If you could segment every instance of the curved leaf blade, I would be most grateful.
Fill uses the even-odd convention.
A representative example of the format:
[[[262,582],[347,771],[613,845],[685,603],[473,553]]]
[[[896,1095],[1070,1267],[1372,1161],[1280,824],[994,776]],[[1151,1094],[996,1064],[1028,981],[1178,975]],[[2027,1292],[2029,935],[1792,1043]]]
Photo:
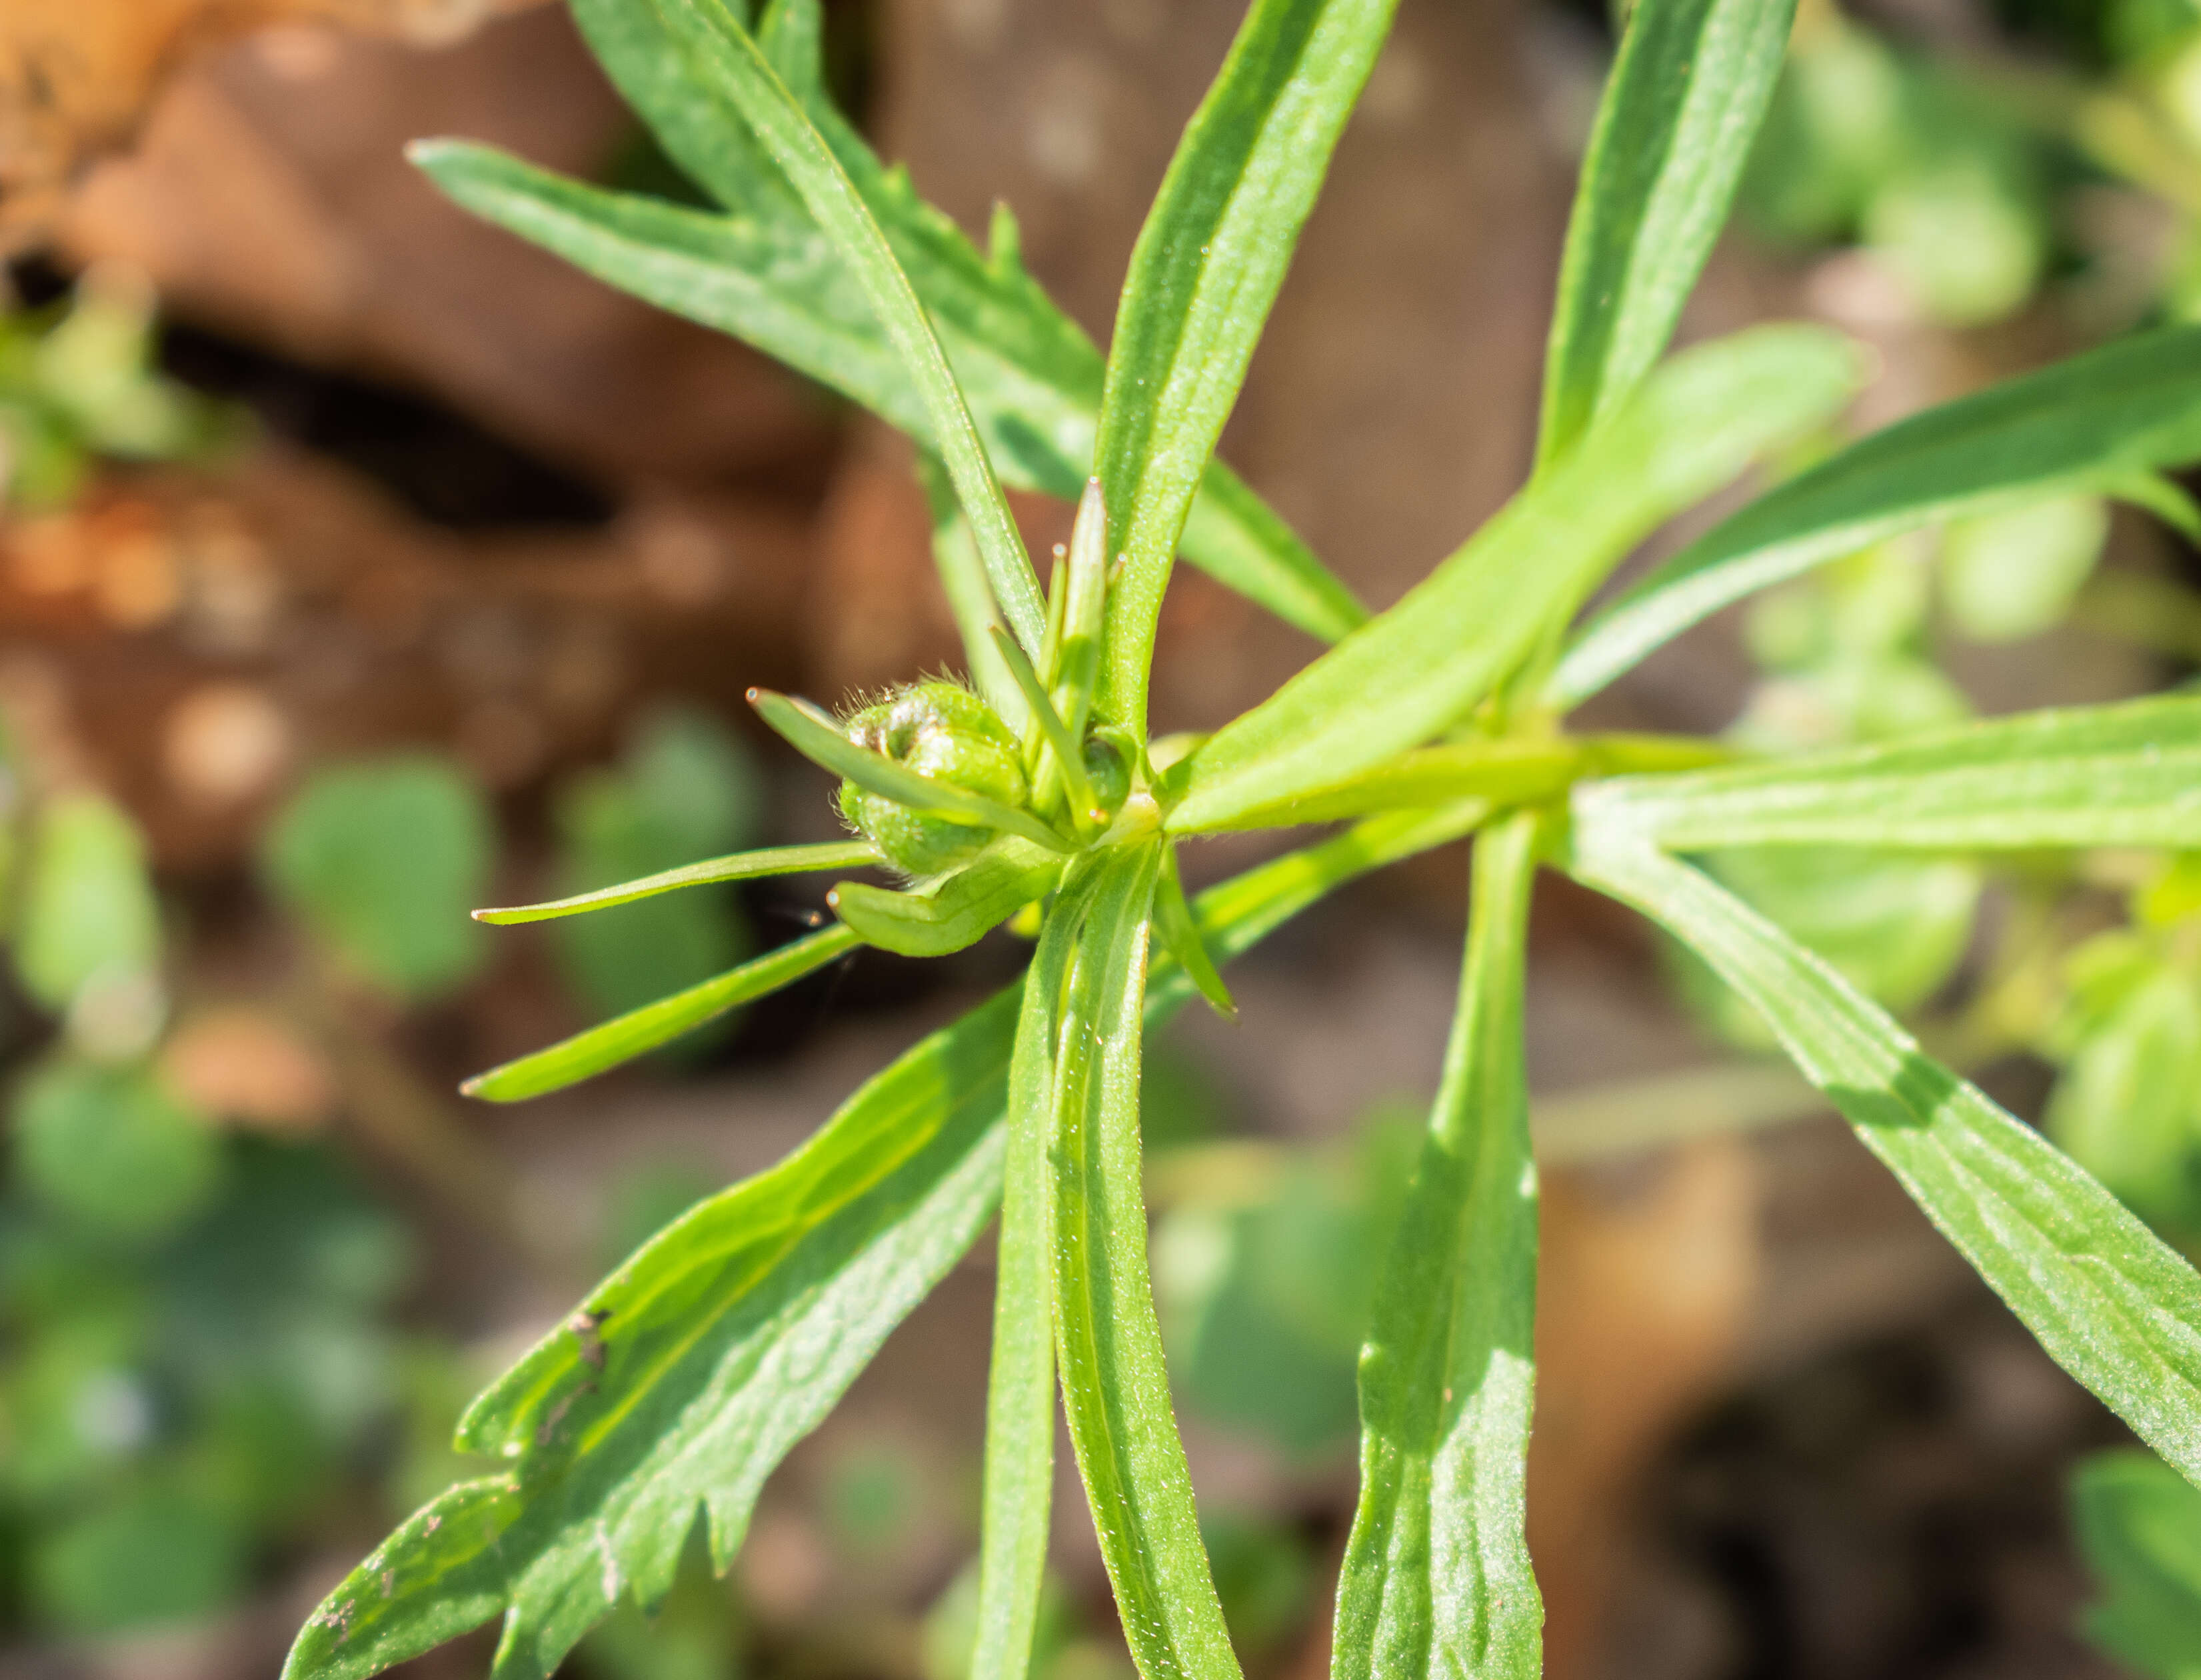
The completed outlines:
[[[476,920],[498,925],[526,924],[610,908],[684,888],[795,873],[881,865],[882,860],[868,843],[858,841],[764,849],[704,861],[567,898],[524,906],[478,909],[472,913]]]
[[[1364,772],[1454,725],[1518,668],[1609,569],[1658,525],[1740,473],[1755,457],[1822,420],[1852,393],[1864,369],[1849,342],[1816,327],[1762,327],[1682,353],[1664,366],[1614,419],[1516,498],[1397,605],[1308,666],[1269,699],[1213,735],[1189,760],[1183,796],[1167,819],[1173,832],[1216,829]]]
[[[1575,635],[1546,696],[1558,708],[1577,704],[1689,626],[1746,596],[1891,536],[1954,517],[1978,515],[2062,494],[2087,490],[2123,495],[2144,475],[2201,458],[2201,327],[2186,326],[2136,336],[1925,412],[1876,432],[1756,500],[1659,567]]]
[[[1930,737],[1682,776],[1623,778],[1581,785],[1576,796],[1579,819],[1594,829],[1631,832],[1669,852],[1764,845],[1846,845],[1888,849],[1959,850],[2121,846],[2201,847],[2201,697],[2174,696],[2107,706],[2051,710],[1974,724]]]
[[[1112,341],[1094,465],[1110,513],[1107,553],[1123,557],[1123,575],[1112,590],[1100,714],[1144,740],[1147,669],[1162,597],[1196,490],[1227,419],[1342,129],[1388,33],[1396,0],[1254,0],[1219,73],[1187,128],[1136,244]]]
[[[1661,356],[1729,213],[1743,167],[1778,80],[1795,0],[1639,0],[1629,17],[1580,176],[1563,262],[1548,350],[1537,462],[1544,468],[1627,400]]]
[[[1379,1286],[1372,1327],[1360,1357],[1361,1491],[1338,1589],[1333,1680],[1368,1680],[1394,1674],[1469,1674],[1496,1680],[1532,1680],[1540,1672],[1542,1610],[1526,1546],[1526,1465],[1532,1407],[1537,1240],[1536,1170],[1530,1145],[1523,1024],[1528,913],[1539,837],[1536,818],[1520,814],[1484,834],[1476,844],[1470,928],[1458,1008],[1420,1160]]]
[[[1924,1055],[1910,1036],[1820,960],[1696,869],[1658,853],[1635,838],[1577,828],[1572,871],[1587,884],[1634,906],[1687,943],[1762,1014],[1801,1071],[1842,1110],[1862,1139],[2062,1366],[2104,1402],[2187,1478],[2201,1483],[2201,1276],[2075,1162],[1959,1077]]]

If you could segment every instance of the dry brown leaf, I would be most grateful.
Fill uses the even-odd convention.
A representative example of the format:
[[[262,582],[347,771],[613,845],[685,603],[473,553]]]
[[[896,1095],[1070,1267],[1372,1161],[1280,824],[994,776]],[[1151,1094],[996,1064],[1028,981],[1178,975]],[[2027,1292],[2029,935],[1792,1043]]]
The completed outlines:
[[[68,182],[93,156],[127,143],[168,73],[195,47],[271,25],[337,25],[432,44],[455,40],[491,15],[537,3],[540,0],[9,0],[0,10],[0,243],[32,238],[55,216]]]

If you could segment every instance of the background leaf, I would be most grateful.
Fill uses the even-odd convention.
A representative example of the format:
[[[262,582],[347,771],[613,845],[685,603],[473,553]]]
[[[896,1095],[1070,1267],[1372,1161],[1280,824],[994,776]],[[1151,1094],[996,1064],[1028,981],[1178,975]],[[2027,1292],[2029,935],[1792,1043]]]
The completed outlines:
[[[1723,223],[1781,70],[1794,0],[1639,0],[1630,13],[1579,179],[1554,310],[1537,455],[1539,468],[1549,464],[1625,401],[1659,359]]]
[[[276,890],[344,968],[408,1000],[433,995],[467,978],[485,954],[480,931],[467,916],[482,897],[490,860],[491,827],[485,802],[474,785],[443,759],[414,756],[326,770],[312,777],[279,814],[267,837],[264,861]]]
[[[2086,1611],[2082,1624],[2089,1639],[2116,1659],[2156,1680],[2189,1680],[2201,1671],[2201,1492],[2150,1454],[2126,1450],[2098,1454],[2083,1464],[2073,1480],[2071,1501],[2078,1537],[2090,1567],[2103,1586],[2103,1596]]]

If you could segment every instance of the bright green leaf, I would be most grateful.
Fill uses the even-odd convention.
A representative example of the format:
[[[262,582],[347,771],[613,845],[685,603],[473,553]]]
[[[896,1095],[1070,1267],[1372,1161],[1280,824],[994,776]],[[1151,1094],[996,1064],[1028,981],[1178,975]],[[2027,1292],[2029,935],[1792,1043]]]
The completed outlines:
[[[1631,396],[1665,350],[1683,307],[1723,225],[1778,77],[1795,0],[1639,0],[1631,12],[1582,167],[1563,263],[1547,358],[1538,465],[1547,467]]]
[[[2201,457],[2201,327],[2183,327],[2131,338],[1926,412],[1876,432],[1743,508],[1655,571],[1578,633],[1553,678],[1547,697],[1563,707],[1586,698],[1690,626],[1752,592],[1898,533],[1951,518],[1979,516],[2054,495],[2090,492],[2116,494],[2138,476]]]
[[[1526,1548],[1525,1474],[1532,1401],[1537,1231],[1536,1173],[1530,1146],[1523,1032],[1527,919],[1539,837],[1536,819],[1522,814],[1478,839],[1463,986],[1427,1137],[1379,1289],[1372,1325],[1360,1360],[1361,1491],[1338,1590],[1332,1674],[1338,1680],[1396,1674],[1464,1673],[1499,1680],[1532,1680],[1541,1671],[1541,1605]]]
[[[498,1680],[544,1680],[565,1653],[629,1587],[650,1601],[670,1584],[690,1519],[700,1503],[711,1513],[713,1554],[722,1565],[737,1549],[759,1488],[791,1446],[819,1423],[889,1333],[975,1240],[995,1209],[1006,1146],[1006,1085],[1020,989],[1012,988],[913,1048],[852,1097],[817,1136],[781,1166],[711,1199],[655,1239],[468,1412],[461,1447],[518,1460],[512,1471],[455,1487],[408,1521],[338,1586],[302,1632],[285,1671],[288,1680],[356,1680],[506,1615]],[[1197,903],[1203,937],[1227,961],[1348,879],[1470,832],[1483,808],[1470,802],[1441,811],[1386,815],[1205,892]],[[1171,966],[1158,972],[1147,1003],[1150,1025],[1165,1019],[1193,996],[1192,985]]]
[[[1024,982],[1007,1093],[1008,1141],[996,1268],[996,1296],[988,1399],[980,1565],[968,1672],[971,1680],[1024,1680],[1030,1670],[1040,1612],[1050,1532],[1056,1423],[1054,1335],[1054,1195],[1049,1154],[1062,1001],[1093,879],[1089,869],[1066,884],[1048,920]]]
[[[1183,1447],[1177,1430],[1147,1260],[1147,1236],[1137,1113],[1149,913],[1161,858],[1159,843],[1100,854],[1089,893],[1056,905],[1052,915],[1081,919],[1060,1007],[1049,1155],[1054,1167],[1057,1332],[1065,1413],[1128,1642],[1145,1680],[1235,1680],[1238,1671],[1202,1545]]]
[[[731,971],[469,1079],[461,1088],[464,1095],[490,1101],[507,1102],[526,1100],[579,1083],[658,1048],[744,1003],[771,994],[845,955],[860,943],[854,930],[836,924],[772,950]]]
[[[971,861],[948,876],[907,890],[890,891],[860,883],[840,883],[828,896],[828,905],[863,942],[908,956],[940,956],[966,948],[1025,906],[1044,896],[1062,876],[1065,860],[1059,855],[1008,835],[991,843]]]
[[[2091,708],[2050,710],[1945,730],[1927,737],[1682,776],[1624,778],[1581,784],[1576,794],[1578,820],[1603,831],[1631,833],[1669,851],[1770,845],[1826,844],[1890,849],[1958,850],[2091,846],[2201,847],[2201,698],[2175,696]]]
[[[1846,1114],[1864,1141],[2056,1360],[2191,1480],[2201,1481],[2201,1276],[2067,1155],[1922,1052],[1910,1036],[1823,963],[1693,868],[1658,854],[1632,836],[1576,825],[1571,870],[1586,883],[1636,907],[1685,942],[1763,1013],[1799,1069]]]
[[[1852,393],[1863,373],[1858,352],[1844,339],[1817,328],[1764,327],[1685,351],[1658,371],[1609,423],[1521,494],[1405,598],[1208,740],[1190,760],[1184,796],[1168,818],[1177,832],[1230,826],[1259,810],[1367,770],[1456,724],[1518,667],[1611,567],[1659,523],[1729,480],[1762,453],[1822,420]]]
[[[1043,632],[1046,610],[1030,561],[961,391],[924,307],[866,203],[841,160],[737,15],[721,0],[646,0],[666,26],[667,40],[684,61],[686,97],[721,104],[731,119],[745,123],[791,184],[854,275],[924,404],[934,443],[955,486],[1003,617],[1028,649],[1036,652]]]
[[[633,0],[584,0],[576,9],[614,78],[663,135],[678,127],[693,131],[692,149],[717,157],[708,173],[684,159],[735,211],[722,216],[568,181],[490,149],[452,141],[421,144],[411,154],[444,191],[472,212],[551,250],[608,284],[748,343],[847,396],[931,447],[933,434],[924,405],[848,267],[737,122],[717,115],[684,83],[672,91],[656,86],[665,65],[677,62],[648,7]],[[1024,272],[1012,250],[987,257],[839,124],[826,131],[932,317],[994,463],[1005,482],[1075,500],[1090,468],[1105,368],[1100,353]],[[1365,609],[1269,508],[1220,462],[1209,462],[1183,542],[1186,559],[1312,636],[1333,641],[1367,617]]]
[[[1123,557],[1122,577],[1112,588],[1100,714],[1144,739],[1147,672],[1162,597],[1195,491],[1232,406],[1344,125],[1387,35],[1396,0],[1253,0],[1224,67],[1187,128],[1134,248],[1112,343],[1094,464],[1109,512],[1107,555]]]
[[[851,841],[772,848],[699,861],[563,899],[532,905],[473,911],[475,919],[496,925],[514,925],[574,915],[685,888],[788,874],[880,866],[882,861],[868,842]]]

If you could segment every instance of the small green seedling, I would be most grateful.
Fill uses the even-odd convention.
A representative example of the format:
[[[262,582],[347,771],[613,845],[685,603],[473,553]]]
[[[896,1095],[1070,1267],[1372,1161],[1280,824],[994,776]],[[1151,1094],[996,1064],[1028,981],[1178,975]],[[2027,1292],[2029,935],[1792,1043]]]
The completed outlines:
[[[292,1679],[368,1676],[500,1616],[499,1680],[542,1680],[621,1602],[664,1600],[700,1508],[716,1566],[731,1564],[766,1477],[999,1213],[1000,1250],[971,1680],[1019,1680],[1030,1671],[1050,1525],[1058,1395],[1132,1656],[1148,1680],[1230,1680],[1239,1672],[1194,1511],[1149,1282],[1138,1105],[1144,1034],[1199,992],[1228,1008],[1220,969],[1284,921],[1365,872],[1474,835],[1472,897],[1459,1013],[1359,1358],[1362,1488],[1336,1595],[1335,1677],[1535,1674],[1542,1614],[1523,1537],[1538,1213],[1521,1040],[1530,886],[1549,867],[1636,908],[1692,950],[1740,998],[2053,1355],[2187,1477],[2201,1477],[2201,1278],[2073,1160],[1928,1055],[1875,1003],[1691,859],[1828,847],[1874,859],[2000,859],[2045,848],[2201,847],[2201,699],[2180,697],[1953,725],[1910,740],[1742,759],[1720,743],[1570,734],[1570,710],[1718,608],[1907,532],[2077,496],[2173,508],[2162,474],[2201,458],[2201,329],[2135,338],[1889,426],[1771,488],[1585,620],[1584,604],[1657,528],[1828,426],[1868,377],[1862,349],[1817,326],[1770,326],[1666,355],[1770,99],[1793,19],[1789,0],[1637,0],[1583,165],[1554,311],[1535,470],[1513,499],[1392,609],[1373,617],[1213,453],[1330,156],[1389,28],[1392,0],[1254,0],[1213,89],[1189,125],[1136,249],[1106,360],[1025,274],[1006,212],[983,254],[872,154],[825,95],[817,0],[572,0],[603,66],[720,211],[606,192],[472,144],[426,144],[416,160],[455,200],[642,297],[747,339],[901,426],[921,448],[944,588],[964,635],[971,687],[920,683],[841,719],[804,701],[756,695],[765,721],[839,778],[855,841],[738,855],[490,919],[555,917],[712,880],[874,864],[905,879],[835,886],[836,921],[801,941],[475,1081],[476,1096],[513,1100],[581,1081],[855,948],[947,952],[1018,917],[1037,934],[1025,977],[879,1073],[782,1165],[698,1205],[650,1241],[467,1412],[458,1445],[505,1463],[426,1507],[336,1589],[297,1640]],[[1272,696],[1202,741],[1151,741],[1146,705],[1156,620],[1177,555],[1332,646]],[[1185,902],[1175,851],[1202,834],[1321,823],[1335,831]],[[1002,481],[1081,500],[1075,537],[1043,590],[1002,498]]]

